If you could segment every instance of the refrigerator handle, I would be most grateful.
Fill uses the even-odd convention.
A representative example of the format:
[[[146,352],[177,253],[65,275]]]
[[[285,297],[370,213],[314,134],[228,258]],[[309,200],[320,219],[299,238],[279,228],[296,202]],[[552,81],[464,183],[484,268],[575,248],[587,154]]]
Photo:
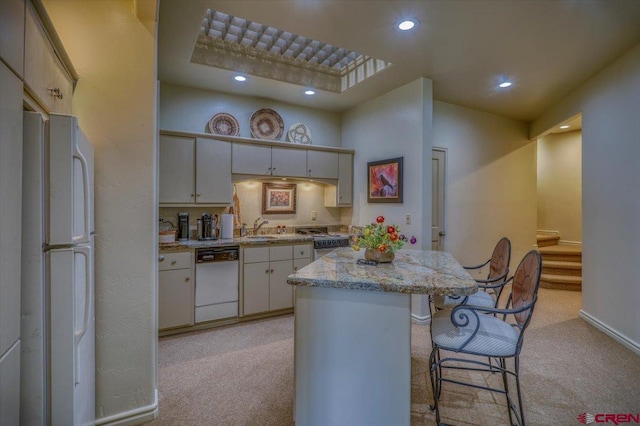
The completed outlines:
[[[83,185],[85,205],[83,210],[84,218],[84,225],[83,234],[79,236],[73,238],[74,241],[89,241],[90,229],[90,211],[91,207],[90,192],[89,184],[90,185],[88,164],[86,159],[79,150],[76,145],[74,148],[74,157],[77,157],[79,159],[82,166],[83,174]]]
[[[75,332],[75,341],[77,346],[87,330],[90,319],[90,314],[93,294],[92,293],[92,272],[91,257],[89,252],[90,248],[88,247],[77,247],[76,250],[85,257],[87,266],[85,270],[86,275],[85,280],[85,299],[83,321],[81,329]]]

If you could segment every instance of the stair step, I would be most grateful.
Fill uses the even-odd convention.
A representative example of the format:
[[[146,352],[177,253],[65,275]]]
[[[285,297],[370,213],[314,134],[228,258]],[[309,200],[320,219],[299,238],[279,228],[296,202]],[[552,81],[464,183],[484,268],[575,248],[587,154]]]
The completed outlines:
[[[545,247],[554,245],[558,244],[560,237],[559,235],[541,234],[537,234],[537,243],[538,247]]]
[[[560,245],[556,245],[545,247],[539,247],[538,251],[542,254],[544,261],[550,261],[577,262],[579,263],[581,262],[582,252],[581,246],[558,244]]]
[[[553,275],[562,275],[577,276],[581,276],[582,266],[581,262],[554,261],[549,261],[545,259],[542,264],[542,274]]]
[[[540,286],[544,288],[555,289],[569,290],[573,290],[580,291],[581,289],[582,278],[573,276],[562,275],[548,274],[541,274],[540,279]]]

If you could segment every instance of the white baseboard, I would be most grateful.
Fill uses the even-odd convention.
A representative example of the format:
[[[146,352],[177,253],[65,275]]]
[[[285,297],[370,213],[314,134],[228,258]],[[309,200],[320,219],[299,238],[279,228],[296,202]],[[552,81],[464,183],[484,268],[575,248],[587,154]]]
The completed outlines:
[[[411,322],[417,324],[422,325],[426,325],[430,324],[431,320],[431,316],[429,315],[424,316],[420,316],[412,314],[411,317]]]
[[[153,403],[149,405],[120,413],[107,417],[101,418],[96,420],[95,425],[98,426],[106,425],[111,426],[132,426],[141,424],[147,422],[156,418],[158,414],[158,391],[156,388],[155,393],[155,399]]]
[[[552,235],[556,236],[559,235],[559,231],[555,230],[537,230],[536,232],[537,234],[546,235]]]
[[[584,320],[593,326],[614,339],[640,356],[640,344],[636,342],[624,335],[611,328],[607,325],[603,323],[599,320],[587,313],[583,310],[580,310],[579,316]]]

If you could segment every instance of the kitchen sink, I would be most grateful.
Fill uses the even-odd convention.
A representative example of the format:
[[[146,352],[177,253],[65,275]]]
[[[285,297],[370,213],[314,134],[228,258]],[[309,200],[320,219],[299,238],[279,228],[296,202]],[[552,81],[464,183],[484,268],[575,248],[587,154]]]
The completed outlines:
[[[248,236],[245,238],[252,239],[261,239],[270,240],[277,239],[277,237],[276,236],[264,235],[256,235],[252,236]]]

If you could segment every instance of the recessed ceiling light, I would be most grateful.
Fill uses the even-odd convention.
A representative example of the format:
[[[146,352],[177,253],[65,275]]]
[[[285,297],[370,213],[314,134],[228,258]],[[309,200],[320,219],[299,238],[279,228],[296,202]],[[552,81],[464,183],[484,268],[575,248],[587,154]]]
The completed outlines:
[[[414,18],[409,18],[411,19],[405,19],[399,22],[396,26],[399,30],[406,31],[410,30],[414,28],[418,25],[418,21]]]
[[[560,129],[566,129],[570,127],[569,125],[564,125],[560,126]]]
[[[501,83],[500,82],[499,87],[504,88],[510,87],[512,84],[511,82],[507,81]]]
[[[306,95],[311,96],[315,94],[315,91],[313,90],[307,90],[303,93]]]
[[[248,79],[244,76],[240,75],[236,75],[235,77],[234,75],[234,78],[236,81],[243,82],[247,80]]]

